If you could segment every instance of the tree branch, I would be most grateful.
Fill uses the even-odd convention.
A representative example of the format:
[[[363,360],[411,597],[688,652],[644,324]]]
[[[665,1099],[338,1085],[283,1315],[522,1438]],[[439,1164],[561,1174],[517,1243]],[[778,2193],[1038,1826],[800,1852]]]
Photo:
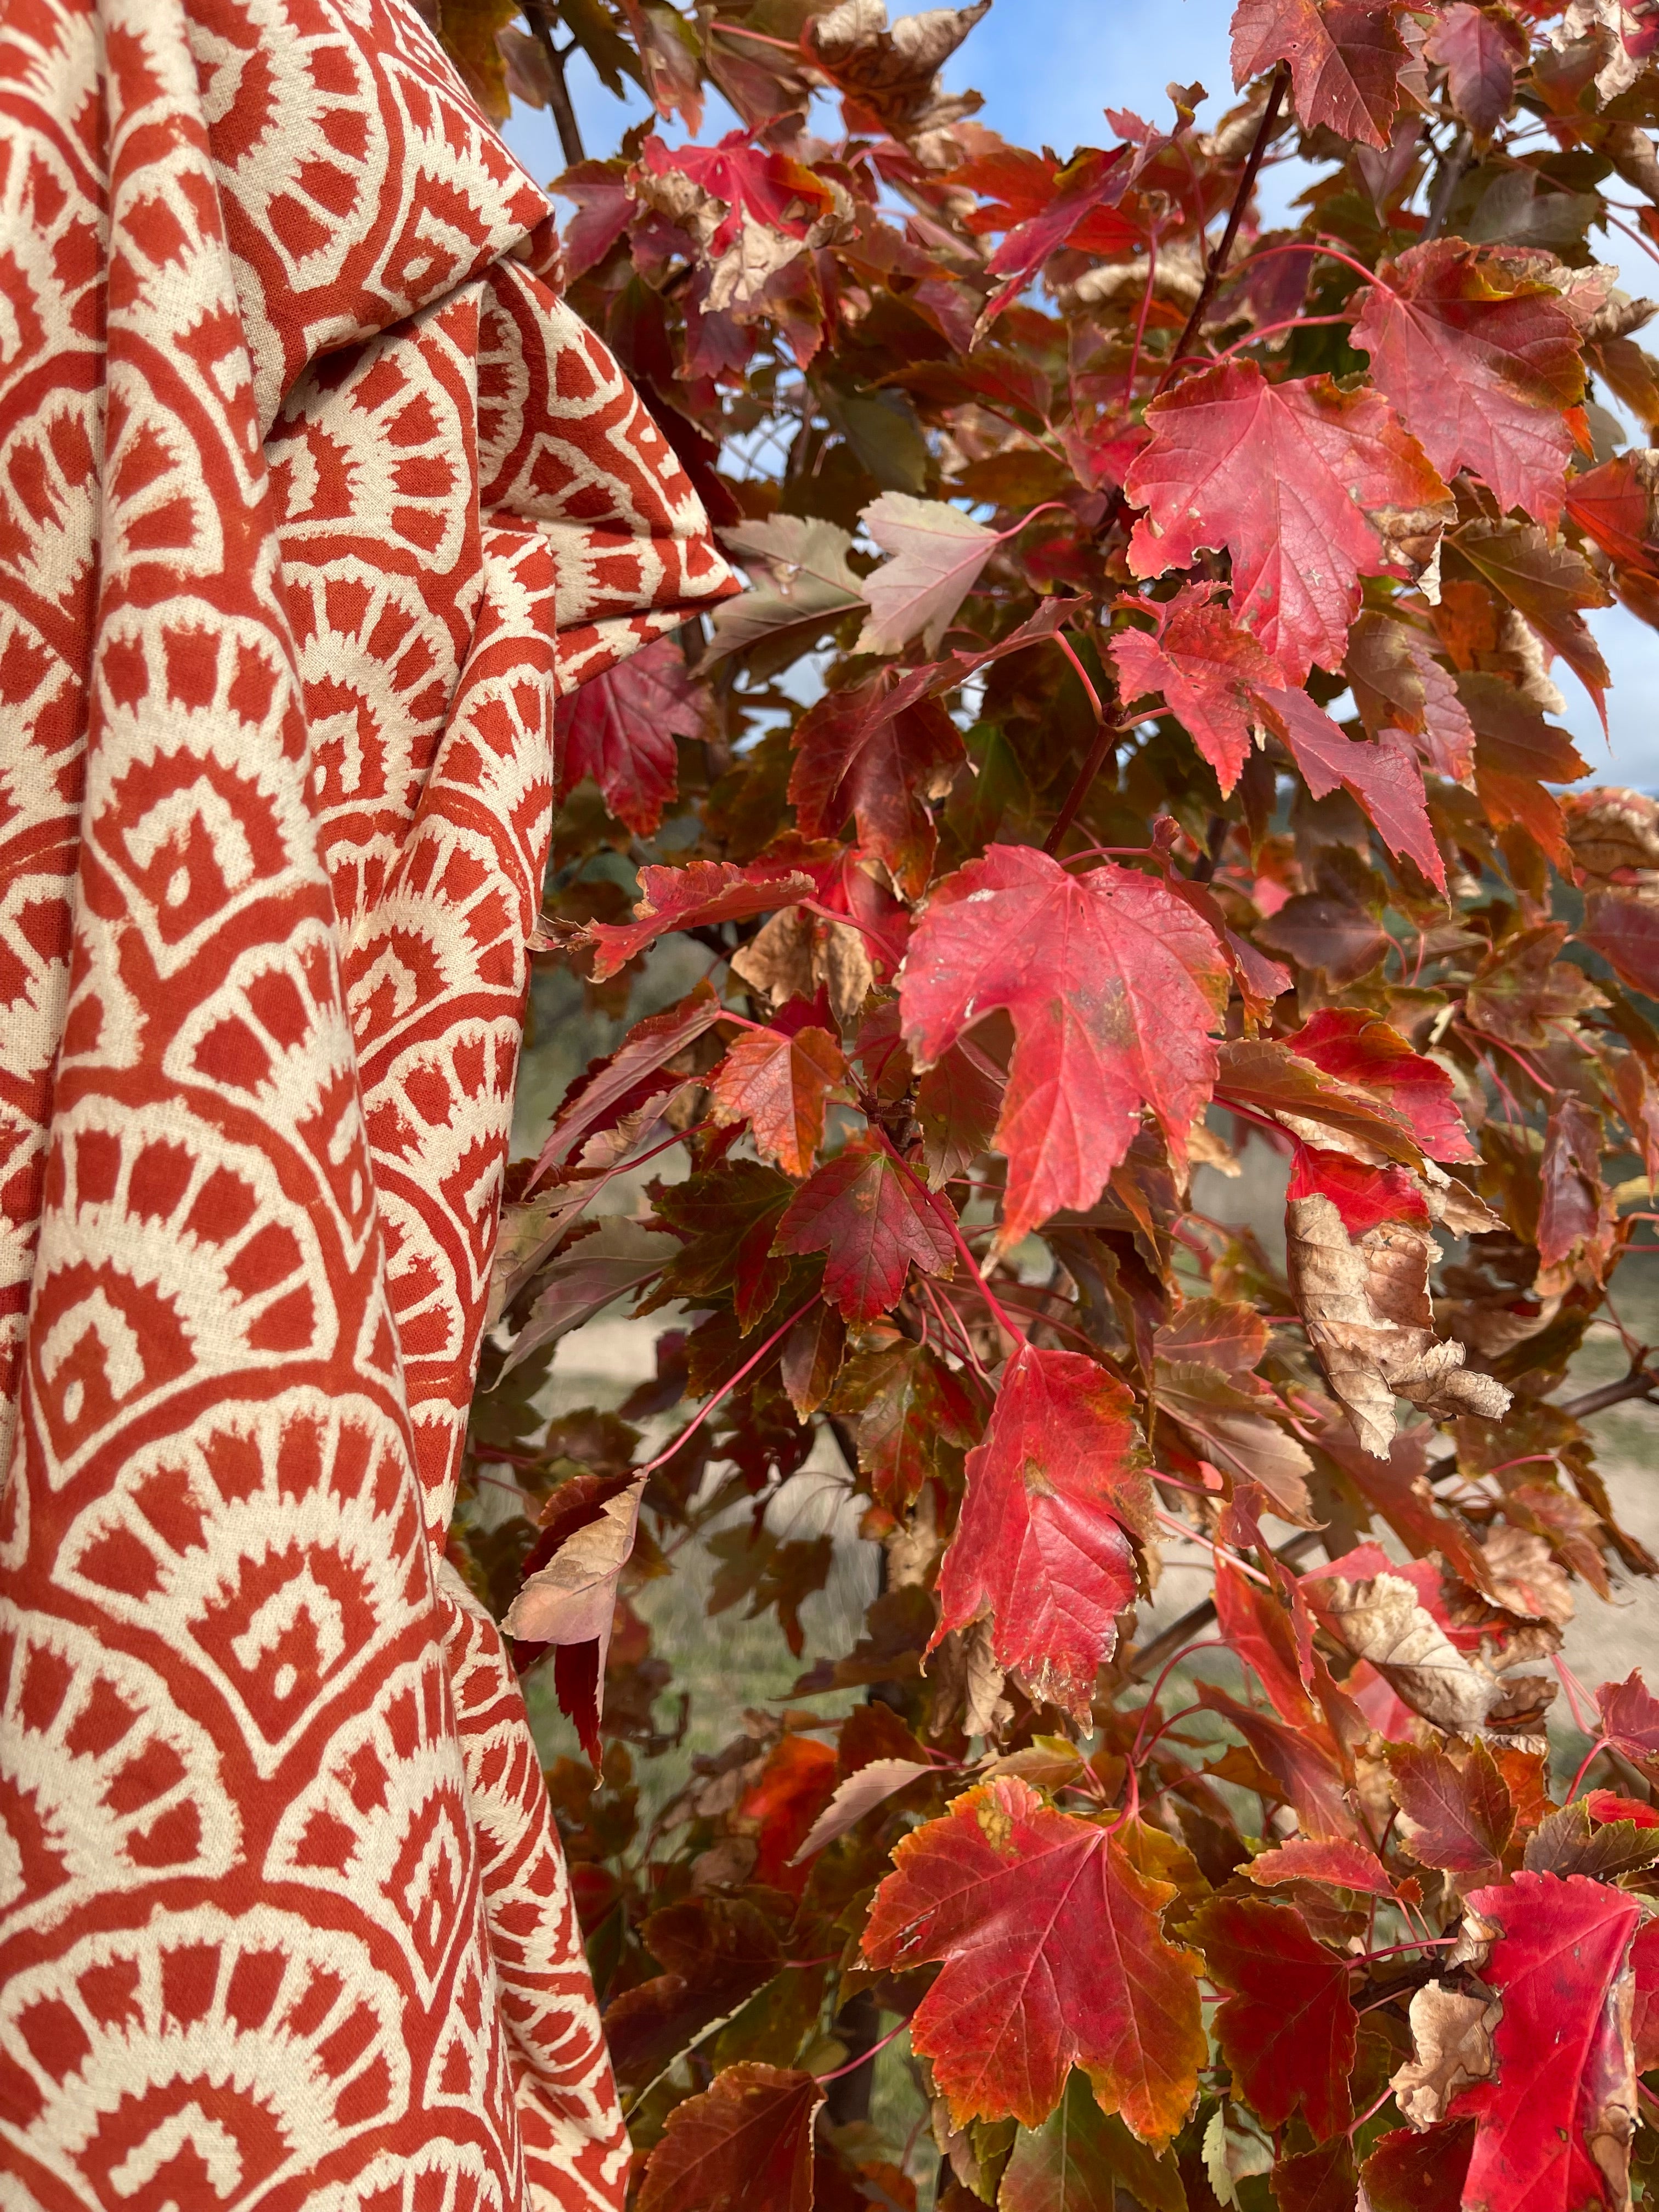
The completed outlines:
[[[585,149],[564,71],[565,50],[560,49],[554,42],[551,27],[543,0],[521,0],[521,9],[542,51],[551,79],[550,101],[567,167],[585,160]]]
[[[1127,1672],[1131,1680],[1155,1674],[1163,1663],[1216,1618],[1215,1602],[1210,1600],[1200,1602],[1133,1653]],[[1659,1393],[1659,1371],[1640,1364],[1619,1382],[1601,1386],[1559,1405],[1555,1409],[1574,1419],[1585,1419],[1613,1405],[1638,1399],[1650,1399]],[[1279,1548],[1274,1555],[1283,1565],[1294,1565],[1323,1540],[1323,1530],[1305,1530]],[[1436,1455],[1430,1464],[1444,1463],[1455,1456],[1454,1447]]]
[[[1222,275],[1225,271],[1247,206],[1290,84],[1289,65],[1282,62],[1278,67],[1247,161],[1237,188],[1221,240],[1209,258],[1201,289],[1155,392],[1160,393],[1198,332]]]

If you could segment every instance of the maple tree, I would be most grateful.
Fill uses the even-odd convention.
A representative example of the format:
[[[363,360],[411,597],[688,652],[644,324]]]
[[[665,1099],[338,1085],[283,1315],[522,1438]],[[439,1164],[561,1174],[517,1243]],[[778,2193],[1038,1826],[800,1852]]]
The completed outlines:
[[[548,1772],[632,2132],[640,2212],[914,2207],[921,2157],[868,2124],[875,2051],[903,2038],[951,2212],[1614,2212],[1651,2187],[1659,2094],[1659,1705],[1638,1674],[1585,1696],[1559,1655],[1570,1617],[1656,1565],[1614,1517],[1584,1419],[1659,1382],[1607,1291],[1650,1235],[1659,1156],[1659,805],[1581,778],[1556,674],[1604,708],[1607,674],[1584,614],[1614,601],[1659,628],[1659,466],[1620,427],[1659,422],[1659,368],[1593,230],[1659,251],[1659,14],[1644,0],[1239,0],[1231,109],[1201,128],[1198,86],[1064,158],[1007,145],[939,76],[988,3],[887,21],[876,1],[447,0],[434,20],[483,101],[550,106],[564,142],[568,295],[617,354],[694,481],[748,588],[562,704],[555,854],[535,958],[615,1030],[513,1170],[451,1554],[585,1747]],[[710,1610],[769,1617],[800,1668],[793,1694],[647,1797],[686,1729],[640,1593],[701,1557]],[[771,1515],[809,1459],[854,1500],[876,1592],[852,1649],[806,1652],[836,1547]],[[661,1314],[656,1373],[614,1412],[540,1409],[558,1345],[598,1313]],[[573,50],[654,109],[606,160],[584,153],[563,76]],[[1202,1170],[1285,1187],[1283,1251],[1205,1211]],[[1624,1379],[1575,1396],[1566,1370],[1594,1323],[1628,1353]],[[1559,1688],[1590,1746],[1576,1775],[1553,1765],[1547,1722]],[[1168,1559],[1205,1567],[1208,1592],[1174,1620],[1157,1587]],[[1291,223],[1263,216],[1263,170],[1303,161]],[[714,92],[739,125],[697,142]]]

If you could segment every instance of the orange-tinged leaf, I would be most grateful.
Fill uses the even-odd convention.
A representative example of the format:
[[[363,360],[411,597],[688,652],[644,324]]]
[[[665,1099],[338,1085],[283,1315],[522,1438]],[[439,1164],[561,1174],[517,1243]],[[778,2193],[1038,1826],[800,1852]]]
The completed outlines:
[[[1205,2053],[1194,1956],[1164,1937],[1160,1915],[1176,1891],[1137,1869],[1121,1836],[1050,1808],[1030,1785],[1006,1775],[971,1791],[898,1844],[893,1870],[877,1893],[862,1942],[867,1961],[879,1969],[939,1961],[943,1968],[911,2020],[912,2048],[928,2059],[957,2123],[1011,2117],[1036,2128],[1056,2108],[1072,2064],[1087,2073],[1103,2111],[1115,2112],[1140,2140],[1159,2147],[1174,2135],[1189,2111]]]
[[[1115,1647],[1116,1617],[1134,1597],[1137,1577],[1128,1531],[1150,1533],[1151,1498],[1130,1394],[1097,1364],[1082,1354],[1037,1349],[1027,1344],[1008,1362],[984,1441],[968,1456],[966,1499],[938,1580],[941,1620],[929,1647],[989,1608],[994,1652],[1000,1667],[1018,1671],[1036,1697],[1053,1700],[1085,1723],[1097,1668]]]
[[[790,1880],[790,1871],[800,1846],[836,1788],[837,1760],[834,1747],[815,1737],[790,1733],[783,1736],[770,1753],[759,1778],[743,1797],[738,1808],[744,1818],[759,1823],[759,1850],[754,1880],[774,1887],[799,1889],[799,1879]]]
[[[1348,1992],[1348,1962],[1317,1942],[1294,1907],[1263,1899],[1224,1896],[1206,1900],[1188,1927],[1203,1953],[1209,1978],[1226,1995],[1214,2021],[1217,2038],[1237,2091],[1267,2126],[1277,2129],[1298,2107],[1316,2142],[1324,2142],[1348,2125],[1352,2112],[1349,2087],[1358,2021]]]
[[[1076,877],[1034,848],[995,847],[937,886],[910,945],[901,988],[905,1032],[919,1068],[932,1066],[988,1014],[1003,1008],[1012,1017],[1017,1041],[996,1136],[1010,1164],[1000,1244],[1005,1248],[1060,1207],[1092,1206],[1134,1136],[1144,1104],[1158,1115],[1173,1158],[1184,1165],[1186,1133],[1209,1098],[1218,1062],[1210,1036],[1225,1000],[1229,971],[1212,930],[1160,882],[1109,865]]]
[[[1495,1879],[1514,1827],[1514,1807],[1509,1791],[1486,1745],[1478,1741],[1457,1756],[1437,1746],[1395,1746],[1388,1757],[1393,1789],[1400,1811],[1400,1832],[1406,1849],[1420,1864],[1473,1879]]]
[[[757,1151],[794,1177],[808,1174],[823,1137],[828,1098],[842,1093],[847,1079],[846,1064],[836,1040],[821,1027],[807,1026],[786,1036],[772,1029],[745,1032],[734,1042],[709,1085],[714,1120],[724,1123],[748,1120]]]
[[[1553,527],[1562,511],[1565,471],[1575,446],[1564,414],[1582,401],[1585,384],[1577,326],[1551,279],[1562,273],[1552,255],[1534,250],[1469,245],[1443,238],[1382,263],[1353,331],[1352,343],[1370,354],[1373,377],[1444,477],[1467,468],[1487,482],[1503,510],[1519,506]]]
[[[910,1263],[936,1278],[953,1272],[957,1249],[933,1200],[873,1133],[854,1138],[796,1194],[778,1226],[773,1250],[784,1254],[825,1253],[824,1293],[850,1322],[867,1322],[890,1308],[902,1294]]]
[[[1152,404],[1146,416],[1153,437],[1127,471],[1126,495],[1147,510],[1129,541],[1129,567],[1143,578],[1190,565],[1204,548],[1231,551],[1234,616],[1257,635],[1291,684],[1301,684],[1312,665],[1335,670],[1343,660],[1350,624],[1359,607],[1359,577],[1407,568],[1394,540],[1424,534],[1450,516],[1449,494],[1419,447],[1375,390],[1342,391],[1325,375],[1271,386],[1254,362],[1230,362],[1194,375]]]
[[[597,950],[592,969],[595,981],[604,981],[665,933],[729,920],[750,919],[815,896],[813,878],[784,864],[758,861],[746,866],[696,860],[685,866],[647,866],[640,870],[641,894],[632,922],[620,925],[594,923],[588,933]]]
[[[1395,1893],[1387,1873],[1373,1852],[1353,1842],[1292,1838],[1284,1844],[1262,1851],[1241,1870],[1259,1887],[1270,1887],[1300,1880],[1391,1899]]]
[[[812,2125],[824,2092],[811,2074],[745,2062],[721,2070],[708,2089],[675,2106],[646,2169],[637,2212],[811,2212],[812,2203]]]

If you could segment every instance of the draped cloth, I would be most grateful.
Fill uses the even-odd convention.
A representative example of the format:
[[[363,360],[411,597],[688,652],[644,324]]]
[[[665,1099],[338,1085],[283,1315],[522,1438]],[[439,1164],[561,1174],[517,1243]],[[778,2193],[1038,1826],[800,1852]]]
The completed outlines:
[[[608,353],[557,301],[549,206],[479,117],[404,0],[8,0],[0,20],[0,1286],[7,1481],[0,1516],[0,2203],[115,2212],[480,2212],[619,2205],[629,2156],[538,1760],[501,1641],[442,1556],[483,1321],[553,789],[552,697],[732,588],[687,478]]]

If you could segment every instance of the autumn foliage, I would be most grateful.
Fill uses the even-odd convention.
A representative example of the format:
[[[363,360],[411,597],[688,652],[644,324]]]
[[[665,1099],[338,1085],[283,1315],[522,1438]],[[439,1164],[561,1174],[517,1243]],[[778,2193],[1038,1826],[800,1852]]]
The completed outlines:
[[[1626,2205],[1650,2154],[1659,2049],[1659,1705],[1637,1677],[1587,1698],[1556,1658],[1571,1613],[1656,1565],[1615,1522],[1565,1370],[1650,1222],[1659,1158],[1659,806],[1582,777],[1557,684],[1603,703],[1607,675],[1584,615],[1614,600],[1659,626],[1659,471],[1612,414],[1659,423],[1659,368],[1591,233],[1659,245],[1659,15],[1613,0],[1239,0],[1231,112],[1200,128],[1194,86],[1150,121],[1103,103],[1102,144],[1061,159],[1005,144],[937,76],[985,5],[886,23],[876,0],[595,0],[547,9],[445,0],[442,29],[484,100],[562,103],[568,45],[646,88],[660,118],[562,176],[569,299],[619,356],[685,465],[749,589],[570,700],[540,955],[631,1026],[568,1090],[509,1184],[495,1311],[452,1551],[589,1748],[550,1772],[634,2140],[639,2212],[913,2205],[921,2159],[851,2120],[844,2087],[879,2038],[907,2033],[955,2210],[1571,2212]],[[676,1742],[671,1672],[630,1599],[703,1546],[716,1604],[773,1613],[802,1670],[787,1708],[750,1716],[658,1818],[639,1818],[636,1768]],[[821,1444],[859,1498],[878,1591],[854,1648],[808,1654],[799,1607],[830,1571],[832,1545],[768,1522],[769,1501]],[[604,1310],[665,1313],[656,1376],[616,1413],[537,1411],[560,1340]],[[1206,1212],[1201,1194],[1237,1170],[1287,1178],[1284,1251]],[[1577,1778],[1552,1772],[1546,1723],[1558,1691],[1595,1746]],[[1296,229],[1263,226],[1262,165],[1305,160]],[[714,87],[743,119],[720,143],[684,143]],[[1154,1633],[1148,1609],[1172,1557],[1190,1610]],[[1596,1401],[1659,1389],[1629,1337],[1630,1376]]]

